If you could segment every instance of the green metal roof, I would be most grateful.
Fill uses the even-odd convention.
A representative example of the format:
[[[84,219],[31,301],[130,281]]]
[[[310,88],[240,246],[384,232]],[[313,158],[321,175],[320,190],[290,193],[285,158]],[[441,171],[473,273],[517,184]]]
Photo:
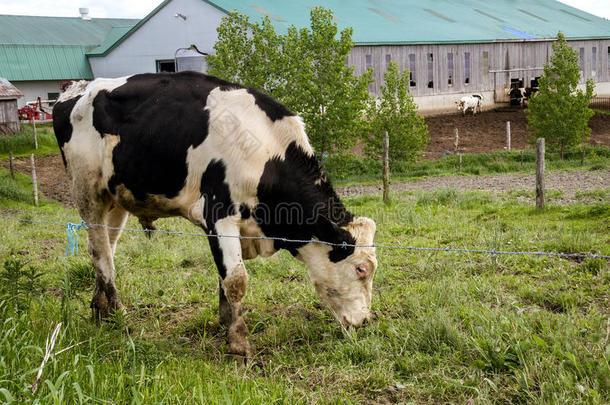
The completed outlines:
[[[285,32],[289,26],[309,27],[309,8],[320,5],[333,10],[339,28],[354,27],[353,40],[359,45],[461,43],[510,40],[555,38],[560,30],[570,39],[610,38],[610,21],[587,13],[554,0],[349,0],[327,0],[323,1],[297,0],[282,2],[274,0],[203,0],[224,11],[237,10],[257,21],[266,14],[278,32]]]
[[[47,80],[82,79],[94,79],[85,55],[87,47],[79,45],[6,45],[0,44],[0,75],[12,81]]]
[[[12,81],[35,80],[92,79],[93,77],[86,56],[87,51],[105,42],[115,27],[125,27],[130,28],[140,20],[134,19],[98,19],[84,20],[78,17],[50,17],[28,16],[0,15],[0,76]]]

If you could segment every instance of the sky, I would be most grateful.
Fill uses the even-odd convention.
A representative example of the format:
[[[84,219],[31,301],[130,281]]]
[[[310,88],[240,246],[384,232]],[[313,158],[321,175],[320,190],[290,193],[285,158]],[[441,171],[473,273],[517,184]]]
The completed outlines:
[[[88,7],[90,11],[90,16],[94,18],[112,17],[117,18],[142,18],[155,8],[163,0],[0,0],[0,14],[36,15],[51,16],[79,16],[78,9],[82,7]],[[596,15],[610,19],[610,0],[559,0],[564,3]]]

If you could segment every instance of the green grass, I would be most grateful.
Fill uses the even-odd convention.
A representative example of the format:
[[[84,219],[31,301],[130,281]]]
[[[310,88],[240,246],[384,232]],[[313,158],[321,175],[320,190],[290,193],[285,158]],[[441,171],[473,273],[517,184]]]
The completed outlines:
[[[477,175],[511,173],[524,172],[531,173],[535,171],[535,153],[531,150],[524,152],[523,165],[521,165],[521,151],[502,151],[490,153],[470,154],[462,154],[462,171],[459,173],[459,164],[457,155],[450,155],[434,160],[424,160],[414,163],[396,162],[392,168],[391,173],[392,180],[397,181],[423,177],[460,174],[469,175]],[[346,154],[329,156],[322,164],[335,185],[343,185],[352,183],[373,182],[381,181],[382,165],[380,161]],[[581,166],[581,151],[574,151],[565,153],[565,160],[561,160],[559,154],[554,152],[546,152],[546,169],[551,171],[580,169],[591,170],[606,170],[610,168],[610,148],[599,146],[587,148],[585,164]]]
[[[22,156],[27,156],[32,153],[38,156],[45,156],[60,153],[51,124],[37,125],[37,133],[38,147],[37,151],[34,146],[33,129],[29,124],[22,124],[19,133],[14,135],[0,136],[0,160],[7,159],[11,150],[15,157]]]
[[[367,327],[344,333],[321,304],[308,280],[306,268],[284,251],[266,260],[256,259],[246,263],[250,277],[244,312],[255,354],[248,367],[239,368],[226,353],[225,330],[218,324],[217,273],[204,238],[155,235],[150,239],[139,233],[125,233],[120,239],[115,260],[119,293],[128,310],[126,315],[99,327],[89,320],[93,273],[85,247],[85,231],[79,231],[81,254],[63,258],[66,240],[64,227],[0,220],[0,401],[19,403],[232,403],[487,403],[583,403],[602,404],[610,402],[610,269],[607,259],[566,260],[546,257],[470,255],[378,249],[379,269],[375,280],[372,321]],[[540,212],[511,195],[441,190],[433,193],[411,192],[393,196],[393,205],[385,207],[378,196],[365,196],[345,201],[351,211],[376,219],[378,243],[396,245],[569,252],[610,254],[610,204],[603,202],[592,205],[551,206]],[[34,208],[29,201],[6,197],[0,203],[0,214],[65,223],[79,220],[76,212],[46,200]],[[45,340],[59,321],[63,323],[54,351],[69,349],[49,358],[36,394],[30,390],[44,353]],[[159,229],[197,231],[184,220],[166,219],[157,221]],[[14,187],[27,193],[25,182]],[[133,217],[127,226],[139,227]]]

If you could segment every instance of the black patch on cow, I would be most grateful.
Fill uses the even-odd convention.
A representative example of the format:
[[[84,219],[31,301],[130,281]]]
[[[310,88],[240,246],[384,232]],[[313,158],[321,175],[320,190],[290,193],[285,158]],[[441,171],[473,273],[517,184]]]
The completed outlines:
[[[260,180],[257,191],[259,203],[252,213],[253,216],[266,236],[303,240],[310,240],[314,237],[320,240],[336,244],[355,244],[355,240],[349,232],[341,228],[353,220],[353,215],[347,211],[334,190],[331,183],[323,174],[315,157],[307,154],[293,141],[286,150],[285,159],[275,157],[267,162]],[[354,247],[333,247],[329,255],[331,261],[338,262],[353,253]],[[277,249],[287,249],[294,255],[298,254],[297,249],[305,244],[276,240],[273,245]]]
[[[72,111],[76,103],[81,97],[80,95],[62,102],[55,103],[52,113],[53,117],[53,125],[54,131],[61,153],[64,166],[68,166],[67,165],[63,149],[63,145],[70,141],[73,129],[70,117]]]
[[[226,168],[223,162],[218,160],[211,160],[202,176],[200,189],[202,197],[204,198],[203,217],[209,229],[212,228],[217,221],[228,216],[236,215],[235,205],[231,199],[230,191],[229,187],[225,181]]]
[[[204,108],[210,91],[219,85],[219,81],[194,72],[183,72],[175,74],[143,74],[130,77],[126,83],[110,92],[104,90],[99,92],[93,101],[93,126],[103,136],[110,134],[120,136],[120,141],[114,149],[113,154],[114,174],[109,181],[110,191],[114,193],[117,185],[122,184],[131,191],[137,200],[144,200],[147,194],[163,195],[169,198],[175,197],[183,187],[188,173],[186,158],[189,147],[196,147],[204,141],[208,133],[209,114]]]
[[[270,96],[249,87],[248,92],[254,96],[256,105],[265,112],[268,117],[274,122],[287,116],[294,116],[295,114],[282,104],[278,102]]]
[[[202,176],[200,189],[202,197],[204,198],[203,217],[207,227],[208,234],[217,235],[215,224],[219,220],[228,216],[232,216],[236,213],[235,206],[231,199],[230,190],[225,180],[226,168],[222,161],[212,160],[208,165]],[[223,256],[218,237],[208,237],[211,250],[220,275],[223,280],[226,275],[226,268],[223,261]]]
[[[241,219],[245,220],[251,217],[251,211],[247,204],[243,203],[242,203],[239,208],[240,213],[241,215]]]

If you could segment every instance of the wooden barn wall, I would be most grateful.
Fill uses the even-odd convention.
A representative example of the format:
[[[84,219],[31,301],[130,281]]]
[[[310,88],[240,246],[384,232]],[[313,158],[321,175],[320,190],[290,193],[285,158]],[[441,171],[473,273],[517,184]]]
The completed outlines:
[[[19,131],[19,123],[17,107],[17,100],[0,100],[0,134],[5,135],[11,134],[15,133]]]
[[[552,53],[552,41],[529,41],[525,42],[504,42],[479,44],[430,45],[378,46],[356,46],[348,57],[348,64],[355,67],[355,74],[362,74],[369,65],[375,69],[374,76],[375,82],[369,89],[372,94],[379,94],[380,87],[383,83],[383,76],[387,69],[387,58],[397,63],[401,69],[409,69],[409,55],[414,53],[416,64],[414,75],[416,85],[410,88],[412,95],[419,96],[490,91],[502,92],[510,86],[510,79],[523,79],[525,87],[529,86],[530,81],[542,73],[542,69],[497,73],[488,72],[496,70],[509,70],[542,68]],[[610,82],[610,40],[569,41],[570,45],[579,52],[582,47],[584,51],[583,81],[590,77],[596,82]],[[448,53],[453,53],[454,75],[451,86],[448,80]],[[470,53],[470,82],[465,84],[465,56]],[[428,86],[428,54],[433,54],[432,73],[432,88]],[[593,67],[593,48],[596,48],[596,63]],[[485,65],[484,51],[489,56]]]

